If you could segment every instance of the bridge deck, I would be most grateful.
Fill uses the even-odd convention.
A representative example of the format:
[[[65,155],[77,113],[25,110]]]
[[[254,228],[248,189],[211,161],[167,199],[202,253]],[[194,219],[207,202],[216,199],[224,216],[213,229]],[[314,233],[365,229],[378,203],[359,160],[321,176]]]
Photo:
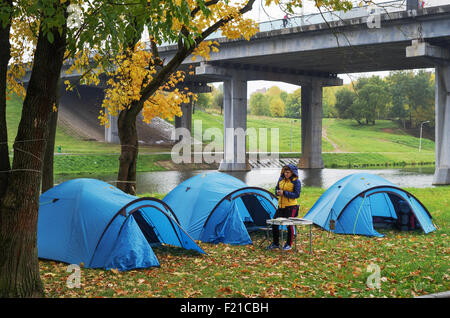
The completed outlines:
[[[332,22],[272,30],[258,33],[250,41],[242,40],[229,40],[225,38],[217,39],[220,44],[219,52],[211,54],[211,58],[207,63],[228,68],[258,70],[269,70],[273,72],[311,75],[336,74],[409,69],[426,68],[435,67],[435,62],[428,59],[416,58],[407,58],[405,52],[413,39],[421,38],[431,44],[446,48],[450,48],[450,5],[427,8],[414,13],[407,11],[401,11],[382,14],[380,18],[380,28],[369,28],[367,24],[367,16],[352,19],[331,21]],[[175,46],[160,47],[160,55],[169,59],[174,54]],[[199,66],[199,60],[193,61],[188,57],[184,63],[184,67],[191,65]],[[204,76],[204,80],[218,81]]]

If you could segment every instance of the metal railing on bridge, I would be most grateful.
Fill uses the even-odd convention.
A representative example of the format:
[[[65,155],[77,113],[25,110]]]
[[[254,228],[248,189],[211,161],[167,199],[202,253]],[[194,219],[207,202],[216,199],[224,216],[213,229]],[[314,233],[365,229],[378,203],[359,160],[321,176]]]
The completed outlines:
[[[288,19],[286,24],[282,19],[277,19],[258,23],[259,27],[259,32],[265,32],[287,28],[296,27],[301,27],[324,23],[328,23],[345,20],[361,18],[376,14],[387,14],[407,10],[407,0],[397,0],[395,1],[390,1],[370,4],[370,5],[357,6],[347,11],[323,11],[323,12],[292,16]],[[450,0],[424,0],[425,7],[441,6],[450,4]],[[217,39],[223,37],[222,32],[218,31],[213,33],[207,38],[208,40]],[[176,43],[164,43],[160,46],[166,46]]]
[[[358,6],[346,11],[326,11],[297,16],[293,16],[288,19],[286,25],[284,23],[284,19],[280,19],[269,21],[259,23],[260,32],[264,32],[286,28],[295,27],[301,27],[324,23],[328,23],[337,21],[367,17],[371,14],[381,14],[402,11],[406,10],[406,0],[398,0],[369,5]]]

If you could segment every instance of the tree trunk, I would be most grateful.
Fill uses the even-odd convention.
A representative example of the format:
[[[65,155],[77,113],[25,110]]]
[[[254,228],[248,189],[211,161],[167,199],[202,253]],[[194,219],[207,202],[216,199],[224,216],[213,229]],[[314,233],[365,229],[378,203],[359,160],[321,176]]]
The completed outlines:
[[[57,125],[58,115],[58,111],[53,111],[50,115],[49,126],[48,124],[49,131],[44,158],[43,164],[42,175],[42,193],[54,187],[54,155],[55,141]],[[61,83],[59,81],[54,103],[58,110],[59,106],[60,88]]]
[[[121,147],[121,154],[119,158],[119,169],[117,182],[116,186],[121,190],[129,194],[134,195],[136,194],[136,168],[138,153],[138,138],[136,126],[136,115],[130,110],[122,110],[118,118],[118,129]]]
[[[10,24],[8,24],[4,27],[0,22],[0,95],[0,200],[6,190],[8,179],[8,171],[10,170],[10,166],[8,142],[7,132],[6,113],[6,80],[8,64],[10,59],[10,44],[9,40]],[[6,1],[7,5],[11,5],[11,1]]]
[[[23,106],[22,115],[14,145],[14,157],[5,194],[0,203],[0,297],[38,297],[43,296],[43,288],[39,273],[39,264],[37,250],[37,225],[41,179],[42,160],[48,135],[48,123],[56,93],[66,44],[66,28],[64,24],[61,35],[57,28],[51,29],[54,38],[52,44],[48,41],[47,36],[40,29],[31,76]]]
[[[46,145],[46,148],[44,156],[42,174],[42,187],[41,191],[44,192],[54,187],[54,154],[55,140],[56,130],[57,124],[58,112],[53,112],[50,114],[49,127],[49,133]]]
[[[187,55],[188,56],[193,49],[191,47],[191,51],[185,50],[178,52],[176,56],[170,61],[168,65],[160,69],[156,76],[157,80],[154,79],[153,84],[147,86],[143,91],[147,91],[141,95],[141,99],[132,103],[128,108],[120,112],[118,120],[118,130],[121,147],[121,154],[119,158],[119,171],[116,186],[123,191],[129,194],[136,195],[136,167],[138,156],[138,137],[136,127],[136,118],[143,108],[144,103],[178,67]]]

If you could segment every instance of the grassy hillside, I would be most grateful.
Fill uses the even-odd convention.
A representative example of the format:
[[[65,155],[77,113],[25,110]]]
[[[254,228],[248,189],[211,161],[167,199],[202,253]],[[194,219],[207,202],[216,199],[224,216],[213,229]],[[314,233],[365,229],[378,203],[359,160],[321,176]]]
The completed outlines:
[[[396,160],[400,162],[404,159],[410,162],[413,160],[417,162],[434,162],[434,142],[427,139],[422,139],[422,148],[421,153],[418,152],[419,140],[420,139],[407,134],[401,129],[394,122],[386,120],[378,120],[375,125],[358,125],[355,121],[349,120],[323,118],[323,125],[322,152],[345,153],[381,153],[389,160]],[[261,128],[268,128],[268,149],[270,152],[270,128],[279,128],[279,152],[301,152],[301,124],[300,120],[293,121],[290,119],[248,115],[247,120],[247,127],[256,129]],[[197,110],[193,116],[194,125],[196,120],[201,120],[202,128],[203,133],[207,128],[219,128],[222,132],[223,128],[223,116],[219,114],[206,112]],[[292,149],[291,146],[291,124],[292,126]],[[208,139],[203,141],[208,143]]]
[[[328,132],[328,136],[337,146],[341,150],[345,152],[410,152],[414,153],[418,152],[419,140],[420,139],[407,134],[394,123],[392,121],[382,120],[376,121],[376,125],[359,125],[353,120],[324,119],[324,127]],[[434,153],[435,144],[432,140],[422,138],[422,152]]]
[[[267,140],[268,150],[270,153],[271,147],[271,129],[279,129],[279,152],[301,152],[301,129],[300,120],[292,121],[294,120],[283,118],[275,118],[263,116],[259,116],[247,115],[247,129],[256,129],[256,133],[259,134],[259,128],[267,128]],[[193,115],[193,128],[196,120],[200,120],[202,124],[202,129],[203,133],[210,128],[217,128],[221,131],[223,131],[223,116],[216,113],[209,113],[197,110]],[[324,152],[332,151],[333,147],[327,140],[323,139],[322,142],[322,148]],[[210,140],[204,138],[204,143],[209,143]],[[292,128],[292,149],[291,146],[291,126]],[[247,144],[247,151],[248,149],[248,142]]]
[[[90,153],[95,154],[116,153],[120,153],[120,146],[115,144],[111,144],[103,142],[91,141],[87,141],[72,137],[63,127],[59,126],[57,128],[55,146],[55,152],[59,145],[62,153],[79,153],[83,154]],[[22,108],[22,100],[15,96],[13,96],[7,103],[7,110],[8,140],[11,149],[13,143],[16,136],[21,116]],[[167,148],[161,147],[142,147],[141,153],[167,151]]]

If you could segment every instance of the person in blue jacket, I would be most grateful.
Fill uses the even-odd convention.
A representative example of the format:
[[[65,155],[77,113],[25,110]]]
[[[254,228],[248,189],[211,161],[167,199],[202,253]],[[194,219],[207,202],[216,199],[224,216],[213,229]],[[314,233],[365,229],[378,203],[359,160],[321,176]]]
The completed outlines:
[[[278,208],[273,218],[283,217],[286,218],[298,216],[298,205],[297,198],[299,198],[301,190],[301,183],[298,176],[298,170],[296,166],[292,164],[288,164],[282,168],[280,176],[275,189],[275,193],[278,198]],[[273,243],[267,248],[270,249],[279,248],[279,226],[273,224],[272,228],[273,238]],[[282,248],[285,250],[290,250],[292,245],[293,237],[294,233],[293,226],[289,226],[287,238],[285,246]]]

